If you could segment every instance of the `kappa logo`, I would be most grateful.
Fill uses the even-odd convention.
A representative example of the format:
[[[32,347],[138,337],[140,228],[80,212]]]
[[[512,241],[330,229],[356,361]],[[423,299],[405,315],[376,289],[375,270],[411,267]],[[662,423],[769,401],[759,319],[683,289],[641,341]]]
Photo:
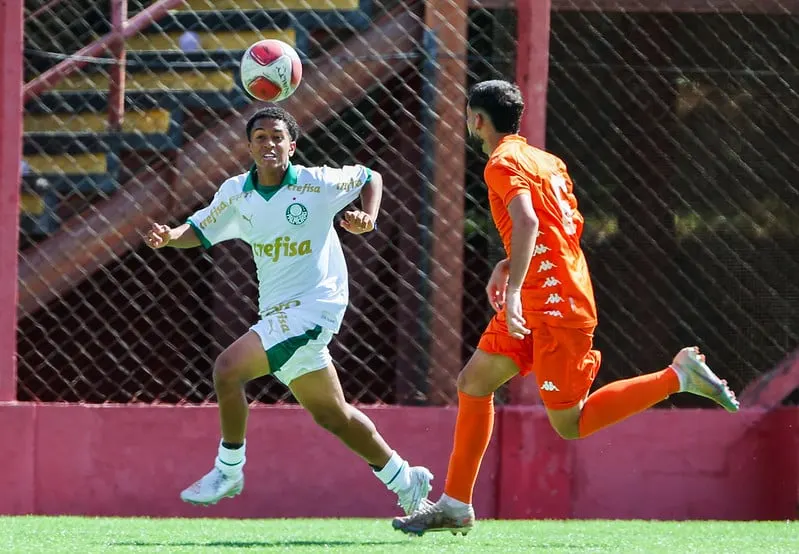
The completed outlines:
[[[540,388],[542,390],[549,392],[559,391],[558,387],[551,381],[544,381]]]
[[[296,202],[289,205],[285,213],[287,221],[293,225],[301,225],[308,219],[308,211],[306,207],[299,203]]]

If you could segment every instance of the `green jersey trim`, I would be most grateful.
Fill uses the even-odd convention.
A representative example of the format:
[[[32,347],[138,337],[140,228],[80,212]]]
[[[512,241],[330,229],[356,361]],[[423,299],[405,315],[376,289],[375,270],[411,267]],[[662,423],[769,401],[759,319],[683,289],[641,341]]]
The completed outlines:
[[[201,243],[202,246],[207,249],[211,247],[212,245],[200,228],[199,226],[189,219],[187,222],[194,230]]]
[[[290,162],[280,184],[275,186],[265,186],[258,183],[257,167],[253,165],[248,173],[247,177],[243,186],[243,192],[249,192],[254,190],[267,201],[268,201],[280,190],[287,185],[296,185],[298,178],[298,171]]]

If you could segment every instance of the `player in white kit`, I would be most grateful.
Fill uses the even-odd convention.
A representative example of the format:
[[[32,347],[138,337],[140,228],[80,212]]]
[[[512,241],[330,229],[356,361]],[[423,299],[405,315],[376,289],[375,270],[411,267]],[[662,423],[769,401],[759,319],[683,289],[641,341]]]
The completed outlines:
[[[348,301],[348,274],[343,253],[334,225],[334,216],[359,196],[363,210],[345,211],[341,226],[355,235],[374,230],[382,194],[382,176],[359,164],[340,168],[299,166],[290,163],[300,131],[295,120],[286,110],[274,106],[257,112],[246,124],[248,148],[255,165],[249,171],[224,181],[209,205],[193,214],[184,224],[174,228],[154,223],[145,240],[151,248],[210,246],[229,239],[242,239],[252,247],[259,286],[259,321],[218,356],[212,373],[221,419],[221,439],[213,469],[181,493],[183,501],[206,505],[239,494],[243,488],[248,407],[244,389],[248,381],[270,373],[287,386],[301,405],[310,412],[318,424],[334,434],[371,466],[376,476],[398,495],[398,503],[406,513],[413,513],[428,496],[432,474],[425,467],[412,467],[388,446],[367,416],[346,402],[327,345],[339,329]]]

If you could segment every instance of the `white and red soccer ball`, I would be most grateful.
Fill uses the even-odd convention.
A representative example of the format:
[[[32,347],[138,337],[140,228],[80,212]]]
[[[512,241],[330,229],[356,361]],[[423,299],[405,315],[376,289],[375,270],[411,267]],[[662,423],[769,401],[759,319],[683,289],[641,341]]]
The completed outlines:
[[[265,39],[251,45],[244,54],[240,67],[240,73],[242,84],[246,92],[254,99],[266,102],[274,102],[286,99],[297,89],[302,77],[302,65],[299,57],[294,48],[282,41],[274,39]]]

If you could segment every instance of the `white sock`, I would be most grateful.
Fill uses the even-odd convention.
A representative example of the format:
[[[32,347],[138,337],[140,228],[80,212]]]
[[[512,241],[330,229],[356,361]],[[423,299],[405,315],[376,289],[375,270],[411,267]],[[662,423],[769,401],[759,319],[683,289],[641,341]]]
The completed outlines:
[[[223,446],[222,441],[220,441],[217,457],[215,461],[215,467],[227,475],[231,475],[241,472],[246,461],[245,451],[246,449],[246,440],[240,448],[236,449],[229,449]]]
[[[459,514],[463,513],[467,511],[470,505],[458,500],[448,496],[443,493],[438,503],[440,503],[453,513]]]
[[[383,468],[378,471],[373,472],[386,486],[390,490],[395,492],[410,487],[410,468],[408,463],[404,460],[394,451],[389,460]]]

